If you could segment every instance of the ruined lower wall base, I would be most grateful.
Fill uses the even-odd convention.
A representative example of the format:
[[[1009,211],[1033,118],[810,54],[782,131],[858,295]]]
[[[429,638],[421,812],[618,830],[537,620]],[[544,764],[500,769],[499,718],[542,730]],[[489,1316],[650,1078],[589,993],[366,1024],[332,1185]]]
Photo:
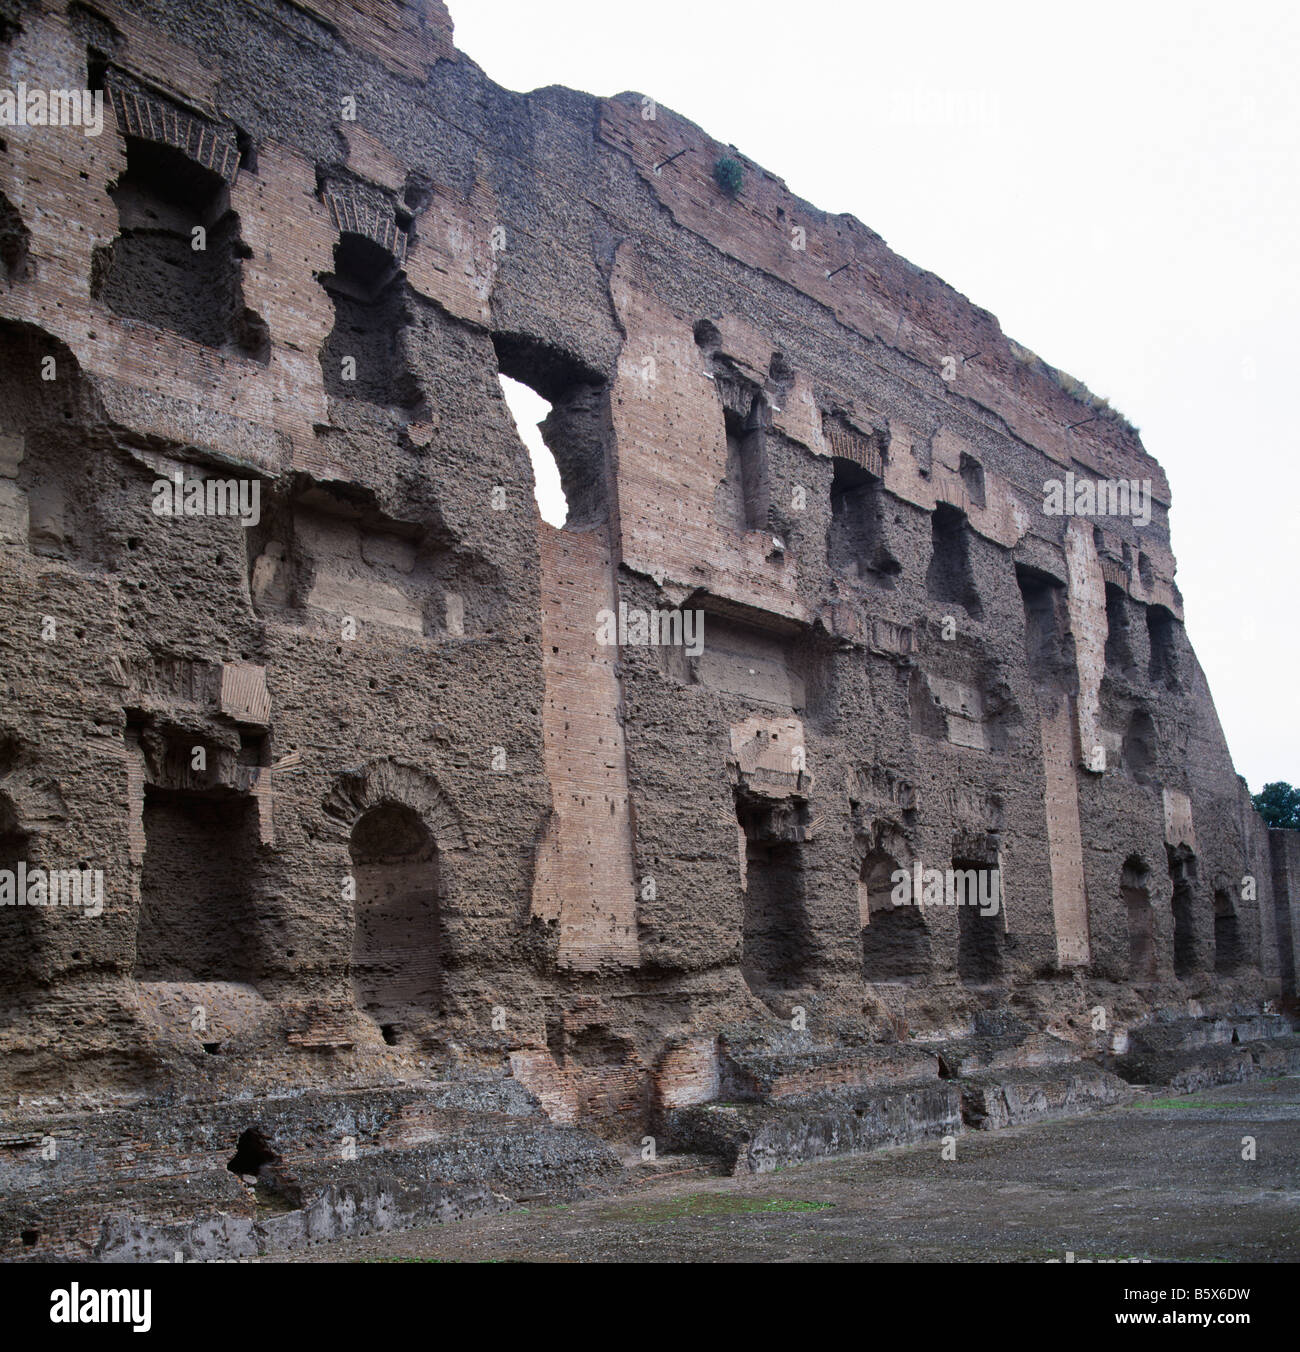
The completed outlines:
[[[511,1205],[524,1194],[560,1200],[596,1186],[611,1187],[623,1173],[619,1158],[608,1145],[584,1129],[554,1125],[516,1081],[498,1079],[429,1084],[405,1089],[227,1101],[177,1108],[160,1105],[132,1110],[35,1115],[0,1140],[0,1184],[13,1224],[6,1227],[0,1258],[199,1261],[299,1248],[323,1240],[451,1220]]]
[[[1180,1018],[1173,1016],[1100,1038],[1091,1050],[1031,1029],[1006,1013],[977,1019],[969,1038],[816,1045],[794,1032],[776,1039],[760,1026],[738,1025],[716,1039],[686,1041],[667,1058],[651,1137],[623,1153],[573,1122],[564,1093],[531,1091],[510,1075],[411,1085],[407,1087],[88,1112],[29,1111],[0,1138],[0,1184],[10,1220],[0,1238],[0,1260],[223,1261],[291,1251],[331,1240],[442,1223],[531,1201],[555,1201],[624,1188],[666,1166],[677,1172],[759,1173],[812,1159],[1073,1115],[1128,1102],[1146,1084],[1188,1092],[1213,1084],[1300,1072],[1300,1037],[1277,1015]]]

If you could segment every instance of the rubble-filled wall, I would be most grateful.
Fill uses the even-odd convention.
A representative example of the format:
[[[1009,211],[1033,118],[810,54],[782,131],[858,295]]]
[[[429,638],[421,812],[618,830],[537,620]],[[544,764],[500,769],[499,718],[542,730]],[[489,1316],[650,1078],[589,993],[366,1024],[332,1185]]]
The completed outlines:
[[[454,48],[442,3],[5,1],[0,4],[0,86],[102,94],[102,126],[0,125],[0,869],[102,871],[102,914],[78,906],[0,906],[0,1090],[10,1105],[62,1096],[204,1095],[288,1085],[383,1084],[460,1066],[514,1075],[560,1120],[619,1134],[721,1092],[715,1040],[730,1027],[805,1028],[824,1042],[954,1034],[999,1008],[1081,1043],[1098,1003],[1122,1026],[1171,1010],[1211,1011],[1294,993],[1297,866],[1250,809],[1184,629],[1168,534],[1169,485],[1128,424],[1003,334],[992,316],[895,255],[861,222],[816,211],[770,174],[646,97],[500,90]],[[543,523],[497,375],[525,381],[553,405],[545,429],[571,508],[563,531]],[[894,875],[957,870],[997,881],[997,906],[899,905]],[[713,172],[727,157],[742,170],[734,193]]]

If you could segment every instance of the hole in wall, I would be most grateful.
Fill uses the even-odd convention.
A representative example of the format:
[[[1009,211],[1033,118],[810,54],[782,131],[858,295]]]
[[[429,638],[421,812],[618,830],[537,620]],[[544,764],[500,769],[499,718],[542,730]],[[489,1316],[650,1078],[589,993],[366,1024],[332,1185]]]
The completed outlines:
[[[1072,693],[1078,688],[1073,637],[1070,633],[1066,587],[1058,579],[1032,568],[1016,564],[1016,579],[1022,598],[1025,626],[1025,644],[1028,669],[1036,683]]]
[[[839,456],[833,458],[833,474],[831,488],[831,524],[828,539],[829,565],[842,575],[861,578],[881,587],[891,588],[896,585],[902,566],[887,547],[884,516],[883,486],[880,480],[854,461]]]
[[[264,363],[270,360],[269,332],[264,321],[244,304],[240,258],[248,251],[239,238],[239,217],[230,207],[228,187],[223,178],[170,146],[126,136],[126,169],[108,191],[118,209],[118,234],[110,244],[97,247],[92,256],[91,295],[116,313],[173,332],[207,347],[233,350]],[[203,232],[203,248],[195,248],[196,230]]]
[[[1243,965],[1244,953],[1238,914],[1231,895],[1227,889],[1217,889],[1214,895],[1215,972],[1219,975],[1232,975]]]
[[[402,200],[409,213],[417,213],[424,210],[433,199],[433,183],[428,177],[416,171],[408,171],[404,185]]]
[[[30,234],[18,211],[4,194],[0,192],[0,276],[10,285],[26,280],[32,275],[29,253]]]
[[[1108,670],[1126,675],[1132,675],[1136,667],[1132,648],[1130,610],[1127,595],[1117,584],[1105,583],[1107,634],[1105,648],[1105,664]]]
[[[8,988],[15,988],[26,975],[38,951],[41,932],[34,908],[23,906],[6,911],[6,935],[4,944],[0,946],[0,975]],[[0,869],[16,875],[20,864],[30,859],[30,837],[20,828],[15,808],[8,796],[0,792]]]
[[[1177,686],[1177,646],[1176,627],[1178,623],[1172,612],[1162,606],[1153,605],[1146,608],[1146,616],[1150,653],[1148,676],[1151,681],[1164,683],[1172,688]]]
[[[356,1004],[384,1027],[400,1030],[403,1014],[414,1009],[428,1014],[438,1007],[442,985],[443,937],[439,900],[439,862],[436,844],[418,814],[404,805],[391,803],[373,807],[358,819],[351,834],[350,851],[356,888],[352,980]]]
[[[722,341],[720,330],[711,320],[701,319],[694,326],[693,332],[694,340],[698,346],[710,355],[718,351]]]
[[[882,850],[874,850],[863,859],[859,872],[858,893],[860,919],[864,922],[861,933],[863,977],[869,982],[892,982],[927,975],[930,965],[930,941],[921,905],[894,901],[895,882],[893,875],[902,867],[893,856]]]
[[[723,410],[726,441],[726,468],[724,478],[716,496],[717,513],[722,523],[733,531],[767,530],[769,521],[770,495],[768,479],[764,424],[765,410],[761,395],[755,395],[747,415],[729,407]]]
[[[414,322],[405,276],[388,252],[372,240],[351,232],[342,232],[334,248],[333,272],[319,278],[334,307],[334,325],[319,355],[326,392],[337,399],[355,399],[383,407],[411,411],[422,407],[423,395],[410,364],[401,333]]]
[[[235,1154],[227,1164],[227,1169],[243,1180],[252,1179],[259,1213],[289,1211],[302,1205],[302,1189],[298,1181],[286,1167],[280,1154],[258,1128],[249,1128],[242,1133],[238,1140]]]
[[[554,456],[544,441],[540,426],[552,413],[552,405],[523,383],[499,374],[500,386],[520,439],[528,451],[533,470],[535,502],[542,520],[557,528],[563,528],[568,517],[568,503],[563,490],[560,472]]]
[[[954,855],[951,866],[954,877],[954,893],[958,900],[958,976],[964,983],[975,985],[988,984],[997,981],[1003,973],[1003,952],[1005,940],[1004,919],[1001,908],[1001,887],[998,891],[999,906],[996,914],[986,914],[980,906],[968,903],[980,895],[980,877],[998,866],[996,853],[990,848],[982,857]]]
[[[263,1168],[280,1163],[280,1156],[271,1146],[261,1131],[255,1128],[249,1128],[244,1131],[238,1139],[235,1153],[227,1163],[227,1169],[236,1175],[257,1177]]]
[[[134,974],[137,980],[254,982],[258,973],[257,946],[258,925],[253,890],[259,840],[258,810],[252,797],[195,790],[162,789],[146,784],[143,819],[145,843]]]
[[[1190,976],[1200,969],[1200,958],[1195,916],[1195,884],[1198,870],[1196,857],[1187,845],[1167,847],[1169,875],[1173,885],[1172,902],[1175,976],[1179,978]]]
[[[1138,708],[1133,711],[1123,740],[1122,757],[1125,770],[1139,783],[1149,782],[1158,762],[1158,739],[1156,725],[1152,716],[1146,709]]]
[[[510,410],[531,458],[536,441],[529,426],[534,427],[558,473],[561,501],[547,493],[545,520],[555,526],[563,502],[567,510],[561,524],[568,530],[584,529],[607,521],[609,493],[608,447],[612,436],[606,383],[599,374],[553,344],[521,334],[495,333],[492,337],[500,375],[528,389],[535,398],[530,401],[519,395],[523,412],[516,417],[513,405]],[[534,458],[534,477],[540,491],[542,481],[537,466],[547,467],[547,457]],[[538,428],[536,415],[541,409],[537,399],[550,406]],[[539,494],[539,510],[544,505]]]
[[[1129,951],[1129,975],[1134,980],[1155,980],[1157,973],[1157,956],[1154,931],[1154,919],[1150,899],[1150,870],[1140,856],[1132,855],[1126,859],[1121,872],[1120,891],[1126,910]]]
[[[927,593],[932,600],[954,602],[963,606],[971,617],[977,619],[982,618],[982,607],[975,584],[970,558],[970,530],[965,513],[950,504],[939,503],[932,514],[932,553],[926,579]]]
[[[812,957],[812,935],[806,901],[806,833],[809,814],[807,803],[797,799],[769,800],[736,791],[735,800],[744,865],[743,882],[744,890],[742,970],[752,991],[792,989],[806,980]]]
[[[959,474],[965,488],[969,502],[974,506],[984,508],[986,504],[985,473],[981,463],[965,452],[961,452],[959,464]]]
[[[239,166],[242,171],[256,175],[258,171],[256,147],[250,134],[238,126],[235,130],[236,143],[239,159]]]

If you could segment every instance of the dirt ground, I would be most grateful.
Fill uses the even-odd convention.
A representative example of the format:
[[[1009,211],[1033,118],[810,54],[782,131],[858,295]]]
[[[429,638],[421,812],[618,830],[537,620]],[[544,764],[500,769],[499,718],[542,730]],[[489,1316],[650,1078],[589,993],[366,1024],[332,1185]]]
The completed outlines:
[[[511,1211],[439,1227],[329,1243],[277,1261],[336,1262],[728,1262],[1016,1261],[1149,1259],[1155,1261],[1300,1261],[1300,1076],[1220,1087],[1177,1099],[1150,1094],[1127,1106],[1073,1119],[958,1137],[955,1161],[942,1161],[939,1142],[803,1164],[771,1174],[733,1179],[700,1175],[646,1182],[621,1193],[560,1205],[521,1205]]]

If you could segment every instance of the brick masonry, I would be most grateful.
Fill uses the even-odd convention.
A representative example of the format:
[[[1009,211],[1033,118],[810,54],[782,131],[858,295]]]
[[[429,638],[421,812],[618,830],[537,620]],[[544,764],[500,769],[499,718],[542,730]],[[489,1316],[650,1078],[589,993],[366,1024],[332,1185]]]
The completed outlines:
[[[41,1103],[193,1106],[478,1076],[508,1084],[554,1125],[626,1141],[732,1091],[793,1097],[893,1075],[878,1049],[908,1037],[959,1038],[1009,1015],[1089,1052],[1087,1011],[1100,1002],[1118,1030],[1295,999],[1300,861],[1250,808],[1185,630],[1169,538],[1170,485],[1132,427],[1003,333],[994,317],[896,255],[864,224],[797,200],[777,177],[641,95],[503,91],[457,52],[439,0],[240,5],[0,0],[0,87],[108,88],[103,135],[37,124],[0,127],[0,866],[102,867],[107,904],[98,920],[57,908],[1,908],[0,1106],[15,1140]],[[978,934],[953,907],[928,907],[889,949],[896,909],[861,901],[882,857],[902,868],[997,867],[1006,904]],[[573,513],[562,530],[537,519],[530,465],[500,391],[500,371],[528,381],[554,408],[546,430]],[[1151,480],[1151,521],[1048,514],[1044,488],[1065,478]],[[157,515],[153,491],[179,471],[185,481],[257,484],[258,517]],[[601,611],[701,615],[704,647],[596,640]],[[216,256],[193,289],[186,194],[201,189]],[[793,1058],[766,1077],[739,1066],[739,1045]],[[416,933],[408,972],[399,942],[367,953],[366,934]],[[1150,928],[1155,974],[1134,969],[1135,923]],[[184,172],[160,176],[140,140],[178,155]],[[194,337],[195,311],[222,319],[229,342]],[[732,195],[712,175],[724,153],[744,170]],[[155,264],[105,281],[131,246]]]

